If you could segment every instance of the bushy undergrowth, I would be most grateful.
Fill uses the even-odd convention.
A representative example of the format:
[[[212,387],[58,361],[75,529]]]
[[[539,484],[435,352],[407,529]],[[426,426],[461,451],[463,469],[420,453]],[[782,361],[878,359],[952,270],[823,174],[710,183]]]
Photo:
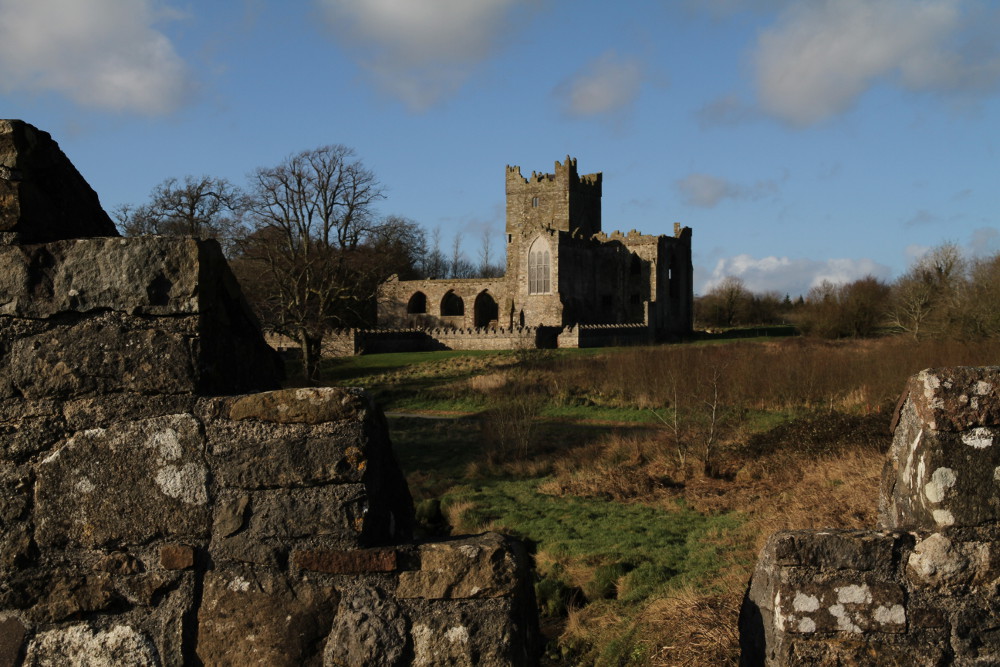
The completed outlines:
[[[907,342],[892,340],[840,343],[792,340],[776,343],[737,343],[715,346],[672,346],[606,351],[592,357],[552,356],[506,366],[491,366],[463,377],[447,376],[423,387],[424,395],[482,406],[479,415],[444,421],[393,419],[393,439],[428,532],[500,530],[522,536],[534,546],[538,578],[536,590],[549,639],[548,664],[613,665],[733,665],[738,658],[736,616],[757,552],[770,533],[785,528],[862,528],[874,526],[879,474],[887,445],[891,410],[907,376],[925,367],[990,364],[1000,356],[1000,343]],[[594,424],[594,415],[610,415],[605,424]],[[645,424],[623,417],[645,415]]]

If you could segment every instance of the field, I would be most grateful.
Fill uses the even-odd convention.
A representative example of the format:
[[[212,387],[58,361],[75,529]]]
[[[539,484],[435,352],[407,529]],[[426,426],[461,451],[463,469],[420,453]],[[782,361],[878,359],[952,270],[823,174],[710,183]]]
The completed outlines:
[[[547,641],[546,664],[643,665],[736,665],[738,608],[759,549],[769,534],[783,528],[870,527],[874,525],[878,480],[889,437],[890,414],[907,376],[930,366],[996,364],[1000,344],[898,340],[823,342],[791,337],[601,350],[428,353],[366,356],[326,362],[323,379],[332,384],[365,386],[377,395],[388,415],[395,448],[417,505],[420,533],[429,535],[496,530],[520,536],[533,548],[537,573],[536,591]]]

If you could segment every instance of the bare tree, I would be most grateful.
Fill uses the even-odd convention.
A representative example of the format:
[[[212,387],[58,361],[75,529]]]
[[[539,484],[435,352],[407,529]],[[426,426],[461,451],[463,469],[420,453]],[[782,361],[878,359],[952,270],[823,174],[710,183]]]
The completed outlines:
[[[958,310],[967,285],[967,263],[958,247],[953,243],[946,243],[929,251],[917,260],[904,275],[898,279],[893,289],[892,304],[889,311],[889,320],[897,330],[911,334],[914,338],[943,333],[949,328],[958,316]]]
[[[466,258],[462,250],[461,245],[463,238],[463,234],[459,230],[454,237],[452,247],[452,252],[449,269],[449,277],[462,279],[475,277],[476,272],[475,268]]]
[[[739,323],[751,299],[751,295],[740,278],[732,276],[727,276],[709,291],[705,296],[700,299],[699,307],[701,320],[709,325],[729,327]]]
[[[478,277],[487,278],[499,277],[503,275],[504,268],[492,262],[492,237],[489,229],[485,228],[483,230],[479,252],[479,256]]]
[[[317,381],[322,339],[329,329],[349,323],[358,317],[367,295],[359,293],[359,286],[368,287],[358,276],[357,256],[353,253],[374,226],[372,216],[374,203],[383,197],[382,188],[374,174],[355,159],[353,150],[341,145],[330,145],[292,155],[275,167],[257,169],[253,174],[247,202],[251,232],[241,242],[245,267],[257,272],[250,282],[255,286],[257,301],[264,321],[277,331],[301,341],[304,374],[309,381]]]
[[[448,271],[447,261],[441,250],[441,232],[440,227],[435,227],[431,233],[431,240],[426,253],[419,267],[422,278],[437,279],[447,277]]]
[[[152,190],[149,202],[140,206],[120,205],[114,212],[120,230],[127,236],[153,234],[187,236],[218,239],[227,251],[232,249],[232,242],[240,225],[240,217],[243,206],[243,193],[226,179],[207,176],[196,177],[188,175],[181,181],[175,178],[167,178]]]

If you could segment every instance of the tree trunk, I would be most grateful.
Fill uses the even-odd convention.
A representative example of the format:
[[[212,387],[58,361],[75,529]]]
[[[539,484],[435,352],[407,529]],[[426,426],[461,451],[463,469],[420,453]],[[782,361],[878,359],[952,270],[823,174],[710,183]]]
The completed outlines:
[[[312,336],[303,328],[300,332],[300,341],[302,353],[302,360],[304,376],[306,381],[311,384],[315,384],[319,382],[319,365],[321,358],[321,349],[322,337]]]

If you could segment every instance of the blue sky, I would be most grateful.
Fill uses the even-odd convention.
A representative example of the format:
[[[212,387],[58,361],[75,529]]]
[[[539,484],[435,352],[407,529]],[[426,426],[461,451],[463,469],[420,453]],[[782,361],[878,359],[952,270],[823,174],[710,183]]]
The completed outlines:
[[[51,133],[100,195],[105,208],[145,201],[154,185],[169,177],[208,174],[241,183],[253,168],[274,165],[293,152],[333,143],[350,145],[387,188],[380,213],[408,216],[430,230],[438,227],[445,247],[461,232],[468,255],[475,256],[485,232],[502,248],[505,164],[546,172],[569,153],[578,159],[579,171],[604,173],[604,228],[670,234],[675,220],[693,228],[696,292],[727,275],[741,276],[750,288],[800,294],[821,280],[844,281],[870,274],[890,280],[927,248],[948,241],[975,255],[1000,252],[1000,4],[984,0],[398,0],[184,0],[0,0],[0,116],[23,119]]]

